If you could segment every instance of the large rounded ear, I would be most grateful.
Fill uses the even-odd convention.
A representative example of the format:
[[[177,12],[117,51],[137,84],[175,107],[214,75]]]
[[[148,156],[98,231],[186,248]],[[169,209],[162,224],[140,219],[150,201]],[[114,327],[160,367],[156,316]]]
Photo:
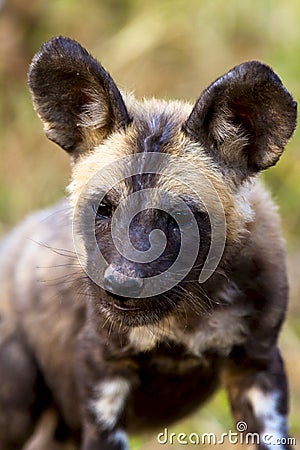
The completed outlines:
[[[79,153],[91,148],[98,144],[113,131],[126,126],[130,121],[127,110],[119,90],[110,76],[98,62],[77,42],[63,37],[56,37],[43,45],[39,53],[35,55],[31,64],[28,76],[28,81],[35,109],[44,124],[44,129],[48,138],[76,157]]]
[[[214,160],[218,163],[222,170],[229,170],[233,176],[243,179],[275,164],[282,153],[296,126],[297,106],[293,99],[271,68],[256,61],[252,61],[237,66],[213,83],[202,93],[183,128],[187,135],[201,144]]]

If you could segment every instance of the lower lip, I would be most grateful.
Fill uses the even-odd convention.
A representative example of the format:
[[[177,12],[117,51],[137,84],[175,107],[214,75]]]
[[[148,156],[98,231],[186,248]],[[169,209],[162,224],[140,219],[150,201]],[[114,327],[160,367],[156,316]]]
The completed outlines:
[[[135,311],[139,311],[142,309],[138,307],[127,307],[119,305],[120,304],[113,303],[113,306],[117,309],[123,311],[128,311],[130,312]]]

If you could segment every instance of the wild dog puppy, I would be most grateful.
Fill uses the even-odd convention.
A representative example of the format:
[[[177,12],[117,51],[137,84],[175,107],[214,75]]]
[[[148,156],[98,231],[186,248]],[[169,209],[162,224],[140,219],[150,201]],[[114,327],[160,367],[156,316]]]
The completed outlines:
[[[276,208],[256,177],[257,173],[277,163],[296,126],[296,104],[270,67],[255,61],[240,64],[210,85],[193,106],[186,103],[155,100],[138,100],[120,92],[111,77],[95,59],[75,41],[60,37],[48,41],[33,59],[29,72],[29,84],[36,112],[43,122],[46,135],[70,154],[72,165],[69,201],[32,215],[3,241],[1,249],[0,432],[0,450],[31,448],[35,442],[44,442],[35,428],[38,419],[51,410],[58,415],[48,428],[58,446],[70,439],[82,450],[128,450],[126,431],[146,427],[164,427],[196,409],[222,384],[226,386],[235,421],[246,421],[248,432],[259,433],[259,449],[272,449],[272,439],[288,438],[288,388],[277,340],[286,310],[288,295],[284,246]],[[275,448],[290,449],[288,443]],[[274,436],[266,443],[265,434]]]

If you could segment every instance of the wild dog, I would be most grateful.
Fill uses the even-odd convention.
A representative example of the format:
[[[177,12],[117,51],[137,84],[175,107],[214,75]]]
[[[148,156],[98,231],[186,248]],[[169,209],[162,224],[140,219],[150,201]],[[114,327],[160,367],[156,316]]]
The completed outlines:
[[[1,251],[0,434],[0,449],[45,448],[45,441],[32,437],[39,417],[51,410],[57,413],[57,426],[52,419],[53,445],[72,439],[74,447],[83,450],[128,450],[126,431],[146,427],[164,427],[196,409],[222,384],[227,388],[234,420],[247,422],[248,432],[259,433],[261,450],[273,447],[262,439],[267,434],[279,439],[288,437],[288,387],[283,364],[277,342],[286,311],[288,296],[284,243],[276,208],[256,176],[278,161],[296,126],[296,104],[271,68],[254,60],[235,67],[208,87],[193,106],[179,101],[139,100],[120,92],[111,77],[97,61],[75,41],[59,36],[44,44],[30,65],[29,84],[35,110],[43,122],[46,136],[69,153],[72,163],[72,180],[69,187],[70,200],[31,215],[2,242]],[[276,448],[289,449],[288,443]],[[172,265],[181,258],[180,266]]]

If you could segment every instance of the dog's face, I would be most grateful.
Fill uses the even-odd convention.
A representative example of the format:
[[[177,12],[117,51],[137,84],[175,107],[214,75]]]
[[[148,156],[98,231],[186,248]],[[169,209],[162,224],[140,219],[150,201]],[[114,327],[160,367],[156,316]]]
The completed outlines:
[[[55,38],[43,46],[39,54],[33,60],[29,74],[29,83],[36,111],[43,121],[47,136],[69,152],[73,161],[73,174],[69,190],[74,212],[74,235],[79,257],[87,274],[89,292],[93,300],[95,312],[106,316],[114,321],[133,326],[157,322],[173,311],[186,310],[188,305],[200,310],[206,307],[205,289],[199,287],[199,278],[203,287],[210,276],[225,268],[246,237],[248,223],[254,219],[246,192],[249,181],[256,173],[276,163],[294,130],[296,121],[296,105],[271,68],[257,62],[250,62],[238,66],[216,81],[204,91],[193,107],[181,102],[167,102],[154,100],[138,102],[131,96],[122,95],[109,75],[78,43],[65,38]]]
[[[172,113],[173,105],[156,103],[152,105],[152,118],[149,112],[150,105],[144,102],[144,115],[140,106],[137,114],[133,107],[129,109],[132,121],[125,132],[117,132],[88,155],[76,163],[73,172],[73,180],[69,188],[72,202],[75,208],[74,220],[76,236],[83,236],[84,245],[82,262],[90,276],[89,288],[97,302],[101,312],[105,311],[115,322],[120,320],[124,323],[140,325],[158,320],[181,306],[178,304],[189,296],[188,302],[195,302],[190,284],[198,284],[199,275],[207,258],[211,242],[211,216],[225,221],[225,211],[232,211],[233,218],[227,232],[232,242],[238,243],[240,238],[239,228],[243,225],[245,220],[230,193],[230,188],[211,166],[209,159],[204,155],[193,158],[193,164],[189,159],[192,152],[201,150],[186,137],[181,129],[191,107],[185,107],[186,113]],[[172,131],[163,142],[161,134],[162,125],[160,120],[172,125]],[[204,296],[200,303],[199,308],[204,306],[208,300]],[[102,265],[99,253],[104,257],[106,264]],[[222,234],[221,244],[225,244],[225,234]],[[221,202],[218,193],[222,194]],[[152,129],[152,119],[155,125]]]

